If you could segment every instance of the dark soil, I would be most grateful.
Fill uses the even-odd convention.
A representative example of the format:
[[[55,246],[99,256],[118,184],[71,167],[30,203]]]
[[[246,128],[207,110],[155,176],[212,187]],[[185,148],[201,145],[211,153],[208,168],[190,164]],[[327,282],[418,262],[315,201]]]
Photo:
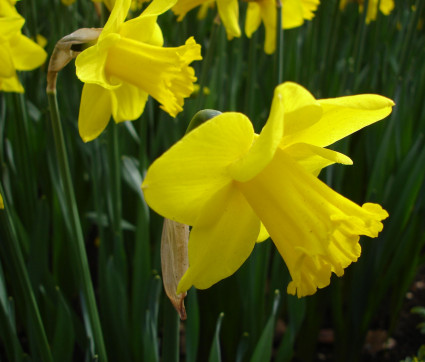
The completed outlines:
[[[417,314],[411,313],[411,309],[416,306],[425,307],[425,267],[421,267],[411,287],[407,293],[394,330],[391,335],[385,329],[370,330],[366,339],[361,360],[363,362],[397,362],[407,358],[416,356],[420,346],[425,344],[425,335],[417,328],[418,324],[425,321]],[[333,349],[333,331],[330,329],[325,329],[320,332],[318,351],[316,357],[316,361],[336,361],[332,353]]]

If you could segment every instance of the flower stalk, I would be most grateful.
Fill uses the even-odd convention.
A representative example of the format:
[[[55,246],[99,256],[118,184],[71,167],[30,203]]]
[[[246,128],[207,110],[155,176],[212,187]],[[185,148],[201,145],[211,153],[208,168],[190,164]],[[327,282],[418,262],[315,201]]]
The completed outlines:
[[[5,226],[6,236],[8,233],[7,242],[1,242],[2,253],[8,262],[8,265],[11,269],[11,274],[13,274],[18,282],[16,286],[22,297],[27,310],[28,323],[33,328],[34,336],[39,354],[42,360],[48,362],[53,362],[52,356],[41,317],[29,277],[20,246],[21,244],[18,239],[17,233],[7,204],[7,199],[3,200],[1,195],[5,195],[2,185],[0,183],[0,208],[4,208],[0,213],[0,218],[1,224]]]
[[[76,270],[82,289],[82,296],[86,305],[91,330],[93,334],[95,348],[98,357],[100,361],[107,361],[107,357],[94,292],[85,247],[82,229],[79,217],[75,195],[72,183],[68,160],[58,106],[56,94],[56,89],[48,87],[47,93],[49,104],[51,118],[51,122],[55,144],[60,176],[62,182],[66,205],[68,213],[71,236],[73,240],[71,247],[73,253]]]

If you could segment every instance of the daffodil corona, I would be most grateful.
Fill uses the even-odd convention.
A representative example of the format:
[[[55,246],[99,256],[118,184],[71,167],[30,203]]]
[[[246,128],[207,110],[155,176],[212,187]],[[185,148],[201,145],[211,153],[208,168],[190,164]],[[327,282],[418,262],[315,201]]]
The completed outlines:
[[[265,53],[270,54],[274,53],[276,46],[277,13],[278,9],[276,0],[253,0],[248,2],[247,14],[245,24],[245,33],[250,38],[263,21],[265,28],[265,38],[264,49]],[[289,29],[301,26],[305,20],[311,20],[314,16],[314,12],[317,8],[320,2],[319,0],[281,0],[282,29]]]
[[[324,147],[354,132],[387,116],[395,103],[385,97],[370,94],[317,100],[305,89],[297,84],[288,82],[276,88],[269,118],[260,135],[255,134],[250,120],[241,113],[224,113],[204,123],[189,133],[154,162],[148,170],[142,186],[147,203],[158,213],[170,219],[192,226],[189,242],[189,268],[180,281],[177,293],[184,292],[192,286],[203,289],[234,273],[249,256],[256,242],[271,237],[288,267],[292,280],[288,286],[288,292],[300,296],[310,295],[329,284],[332,272],[341,277],[345,268],[360,256],[359,235],[376,237],[383,227],[381,221],[389,215],[380,205],[369,203],[360,206],[338,194],[317,178],[321,169],[333,163],[352,164],[349,157]]]
[[[112,114],[115,122],[137,119],[142,113],[149,94],[161,104],[161,108],[174,117],[181,111],[184,101],[193,91],[193,84],[196,80],[193,68],[188,65],[193,61],[201,59],[200,46],[190,37],[183,46],[172,48],[164,48],[162,33],[156,22],[158,16],[172,7],[176,1],[162,0],[154,0],[139,17],[124,22],[132,0],[117,0],[109,18],[96,43],[77,56],[76,63],[77,76],[85,83],[81,99],[79,119],[79,131],[83,141],[89,141],[97,137],[107,125]]]
[[[24,89],[18,78],[17,71],[25,71],[32,70],[43,64],[47,56],[43,48],[20,32],[25,22],[24,18],[20,16],[11,2],[7,0],[0,0],[0,91],[24,93]]]

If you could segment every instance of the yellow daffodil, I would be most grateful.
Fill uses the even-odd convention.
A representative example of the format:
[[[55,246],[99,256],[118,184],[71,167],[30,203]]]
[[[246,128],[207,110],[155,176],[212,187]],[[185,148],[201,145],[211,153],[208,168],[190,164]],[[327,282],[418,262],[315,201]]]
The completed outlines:
[[[333,163],[352,164],[349,157],[324,147],[354,132],[387,116],[392,111],[393,101],[382,96],[369,94],[317,100],[305,89],[297,84],[288,82],[277,87],[268,120],[260,135],[255,134],[250,120],[241,113],[223,113],[197,127],[155,161],[148,170],[142,186],[147,203],[157,212],[167,218],[192,226],[188,247],[189,267],[179,283],[177,295],[193,286],[203,289],[234,273],[249,256],[255,244],[270,235],[288,267],[292,280],[288,286],[288,292],[299,297],[312,294],[330,283],[331,272],[341,276],[348,265],[360,256],[359,234],[375,238],[383,227],[381,221],[389,215],[379,204],[367,203],[360,206],[340,195],[316,177],[321,169]]]
[[[131,11],[136,11],[140,10],[143,6],[143,4],[150,1],[151,0],[132,0],[131,5]],[[115,3],[115,0],[91,0],[96,3],[101,3],[103,2],[110,12],[113,8]],[[70,1],[74,2],[76,0],[62,0],[65,1]]]
[[[0,195],[0,209],[4,209],[4,204],[3,199],[1,193]]]
[[[140,16],[131,20],[124,22],[132,0],[117,0],[109,18],[95,45],[83,51],[76,59],[76,72],[80,80],[84,82],[80,106],[79,123],[79,131],[83,140],[87,142],[97,137],[107,125],[111,116],[118,122],[137,119],[142,113],[149,94],[161,104],[161,108],[174,117],[181,111],[185,98],[190,96],[193,91],[193,84],[196,80],[193,68],[188,65],[193,61],[201,59],[200,46],[190,37],[183,46],[172,48],[164,48],[162,33],[156,22],[157,16],[168,10],[176,2],[171,0],[154,0]]]
[[[372,21],[376,20],[377,15],[378,11],[378,4],[379,6],[379,10],[385,15],[389,15],[394,7],[394,0],[368,0],[368,7],[366,17],[366,23],[370,23]],[[364,0],[352,0],[359,3],[359,11],[363,13],[364,7]],[[340,8],[341,10],[345,9],[346,5],[351,0],[341,0],[340,3]]]
[[[25,71],[32,70],[43,64],[47,56],[46,52],[40,46],[30,39],[22,34],[21,30],[25,22],[24,18],[18,14],[13,4],[7,0],[0,0],[0,90],[10,92],[16,92],[23,93],[24,89],[20,82],[16,71]]]
[[[276,46],[277,11],[276,0],[254,0],[248,2],[248,5],[245,24],[245,33],[250,38],[263,21],[265,28],[265,38],[264,49],[265,53],[270,54],[274,53]],[[305,20],[311,20],[314,16],[314,12],[317,8],[320,2],[319,0],[281,0],[282,29],[289,29],[301,26]]]
[[[239,7],[238,0],[215,0],[220,18],[226,30],[228,40],[230,40],[235,37],[240,37],[241,33],[239,25]],[[176,4],[172,9],[174,13],[178,16],[178,21],[181,21],[188,12],[196,7],[201,6],[199,17],[205,16],[207,8],[211,6],[214,0],[178,0]]]

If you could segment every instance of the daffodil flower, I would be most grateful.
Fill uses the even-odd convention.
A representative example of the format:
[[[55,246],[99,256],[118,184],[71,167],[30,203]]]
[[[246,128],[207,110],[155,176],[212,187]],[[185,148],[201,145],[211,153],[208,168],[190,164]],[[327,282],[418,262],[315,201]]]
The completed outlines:
[[[83,140],[87,142],[97,137],[106,127],[111,116],[118,122],[137,119],[142,113],[149,94],[161,104],[161,108],[174,117],[181,111],[184,101],[193,91],[193,84],[196,80],[193,68],[188,65],[193,61],[201,59],[200,46],[190,37],[183,46],[166,48],[162,47],[163,41],[162,32],[156,22],[158,16],[171,8],[175,1],[171,0],[154,0],[139,17],[124,22],[132,0],[117,0],[108,20],[99,37],[97,43],[80,53],[76,59],[76,72],[79,79],[85,83],[82,92],[79,119],[79,131]]]
[[[239,25],[239,7],[238,0],[178,0],[175,6],[173,6],[172,10],[178,17],[177,21],[181,21],[189,11],[201,5],[201,10],[199,14],[200,17],[205,16],[207,8],[211,6],[215,2],[216,2],[219,15],[222,22],[226,30],[228,40],[231,40],[232,38],[241,36],[241,31]]]
[[[151,0],[132,0],[131,3],[131,10],[134,11],[140,10],[145,2],[149,2]],[[103,2],[110,12],[113,8],[115,3],[115,0],[91,0],[96,3],[101,3]],[[71,1],[69,0],[62,0],[65,1]],[[70,0],[73,2],[76,0]]]
[[[256,243],[270,236],[287,265],[292,278],[287,292],[300,296],[310,295],[329,284],[332,272],[341,277],[346,267],[360,256],[359,234],[375,238],[383,227],[381,221],[389,215],[379,204],[367,203],[360,206],[340,195],[316,177],[321,169],[333,163],[352,164],[349,157],[324,147],[354,132],[387,116],[391,111],[394,104],[389,98],[369,94],[317,100],[304,88],[294,83],[286,82],[276,88],[269,118],[260,135],[255,134],[250,120],[241,113],[223,113],[195,128],[155,161],[148,170],[142,186],[146,201],[152,209],[169,219],[192,226],[188,245],[189,267],[179,283],[177,294],[188,290],[192,285],[201,289],[207,288],[234,273],[250,255]]]
[[[3,199],[1,193],[0,195],[0,209],[4,209],[4,204]]]
[[[257,30],[263,21],[265,28],[265,38],[264,49],[265,53],[270,54],[274,53],[276,46],[277,12],[277,4],[276,0],[254,0],[248,2],[248,5],[245,24],[245,32],[248,37],[251,38],[252,34]],[[317,8],[320,2],[319,0],[281,0],[282,29],[289,29],[301,26],[305,20],[311,20],[314,16],[314,12]]]
[[[368,7],[366,15],[366,22],[367,24],[376,19],[378,11],[378,4],[379,6],[379,10],[385,15],[389,15],[394,8],[394,0],[368,0]],[[340,8],[341,10],[345,9],[346,5],[351,0],[340,0]],[[364,0],[354,0],[359,3],[359,11],[363,13],[364,7]]]
[[[25,20],[16,10],[13,4],[7,0],[0,0],[0,90],[8,92],[14,92],[23,93],[24,89],[18,78],[17,71],[27,71],[35,69],[44,63],[47,55],[43,48],[21,33]]]

